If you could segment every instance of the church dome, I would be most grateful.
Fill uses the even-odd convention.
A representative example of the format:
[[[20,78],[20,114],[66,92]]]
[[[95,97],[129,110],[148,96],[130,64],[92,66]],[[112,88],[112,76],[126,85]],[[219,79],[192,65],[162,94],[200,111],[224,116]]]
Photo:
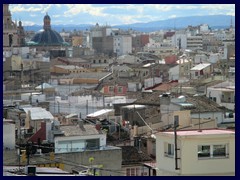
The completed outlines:
[[[41,30],[37,33],[34,36],[27,44],[29,45],[38,46],[67,46],[69,45],[66,41],[65,43],[62,37],[61,37],[59,33],[54,30],[51,29],[51,19],[49,15],[47,13],[44,17],[43,22],[44,22],[43,29]]]
[[[32,42],[36,43],[36,45],[52,46],[57,45],[64,45],[66,44],[62,38],[59,33],[51,29],[47,29],[43,31],[40,31],[36,34],[34,36],[31,40]]]
[[[50,16],[47,14],[44,16],[44,20],[51,20]]]

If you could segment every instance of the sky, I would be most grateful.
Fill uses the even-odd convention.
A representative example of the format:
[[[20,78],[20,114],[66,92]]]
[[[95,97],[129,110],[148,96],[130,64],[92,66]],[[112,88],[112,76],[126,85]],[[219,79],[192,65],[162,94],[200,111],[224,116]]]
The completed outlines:
[[[147,22],[162,20],[173,18],[191,16],[216,15],[230,15],[235,16],[235,4],[10,4],[9,8],[12,14],[12,21],[18,20],[17,21],[21,20],[24,26],[37,24],[38,25],[43,25],[43,18],[46,14],[46,13],[50,16],[52,25],[56,25],[81,24],[90,24],[94,25],[97,23],[100,25],[112,25],[110,26],[118,25]]]

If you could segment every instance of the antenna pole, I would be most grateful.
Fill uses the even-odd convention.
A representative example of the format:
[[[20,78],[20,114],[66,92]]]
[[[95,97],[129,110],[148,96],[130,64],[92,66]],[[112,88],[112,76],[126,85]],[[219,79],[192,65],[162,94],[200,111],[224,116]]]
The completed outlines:
[[[179,169],[178,168],[178,164],[177,155],[177,136],[176,127],[176,123],[174,123],[174,139],[175,153],[175,170]]]
[[[199,128],[198,132],[201,132],[202,131],[200,127],[200,110],[198,110],[199,115],[198,122],[199,120],[198,124],[199,122]]]

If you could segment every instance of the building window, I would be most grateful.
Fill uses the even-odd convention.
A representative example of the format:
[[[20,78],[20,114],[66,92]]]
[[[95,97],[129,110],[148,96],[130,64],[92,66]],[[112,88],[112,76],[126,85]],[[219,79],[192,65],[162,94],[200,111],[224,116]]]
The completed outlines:
[[[86,141],[86,149],[89,150],[99,149],[100,145],[99,139],[89,139],[87,140]]]
[[[109,86],[109,92],[113,92],[114,90],[114,86]]]
[[[227,158],[228,156],[227,149],[228,151],[227,147],[229,147],[225,144],[219,144],[217,145],[199,145],[198,148],[198,157],[199,159],[210,158],[216,158],[220,157],[223,158],[221,157]]]
[[[226,150],[226,145],[213,145],[213,157],[225,157],[227,155]]]
[[[131,168],[131,172],[130,176],[135,176],[136,175],[135,170],[135,168]]]
[[[165,154],[165,156],[168,157],[173,157],[174,155],[174,144],[166,143],[164,145],[165,152],[164,150]]]
[[[140,170],[137,166],[136,168],[126,168],[126,176],[139,176],[140,174]]]
[[[204,157],[210,157],[210,145],[201,145],[199,146],[198,147],[198,156],[199,158]]]
[[[123,92],[123,88],[122,87],[118,87],[118,93],[122,93]]]
[[[126,171],[126,176],[130,176],[130,168],[127,168]]]

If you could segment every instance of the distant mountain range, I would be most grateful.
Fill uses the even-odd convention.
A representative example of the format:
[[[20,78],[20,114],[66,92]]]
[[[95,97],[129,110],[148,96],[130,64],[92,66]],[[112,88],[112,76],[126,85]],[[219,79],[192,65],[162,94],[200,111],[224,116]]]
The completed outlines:
[[[178,29],[185,28],[190,25],[195,26],[202,24],[207,24],[213,29],[219,29],[226,28],[230,27],[231,22],[231,18],[232,20],[233,26],[235,26],[235,16],[223,15],[213,15],[209,16],[193,16],[174,18],[169,19],[165,20],[155,21],[143,23],[137,23],[125,25],[120,25],[112,26],[113,28],[130,29],[143,32],[151,32],[159,30],[175,29],[174,28]],[[73,31],[74,29],[79,30],[84,30],[89,29],[89,28],[94,26],[95,25],[85,24],[76,25],[70,24],[72,25],[52,25],[52,29],[56,30],[56,31],[60,32],[64,29],[66,31]],[[24,29],[28,31],[32,30],[34,31],[38,31],[42,29],[42,25],[34,25],[32,26],[25,26]]]

